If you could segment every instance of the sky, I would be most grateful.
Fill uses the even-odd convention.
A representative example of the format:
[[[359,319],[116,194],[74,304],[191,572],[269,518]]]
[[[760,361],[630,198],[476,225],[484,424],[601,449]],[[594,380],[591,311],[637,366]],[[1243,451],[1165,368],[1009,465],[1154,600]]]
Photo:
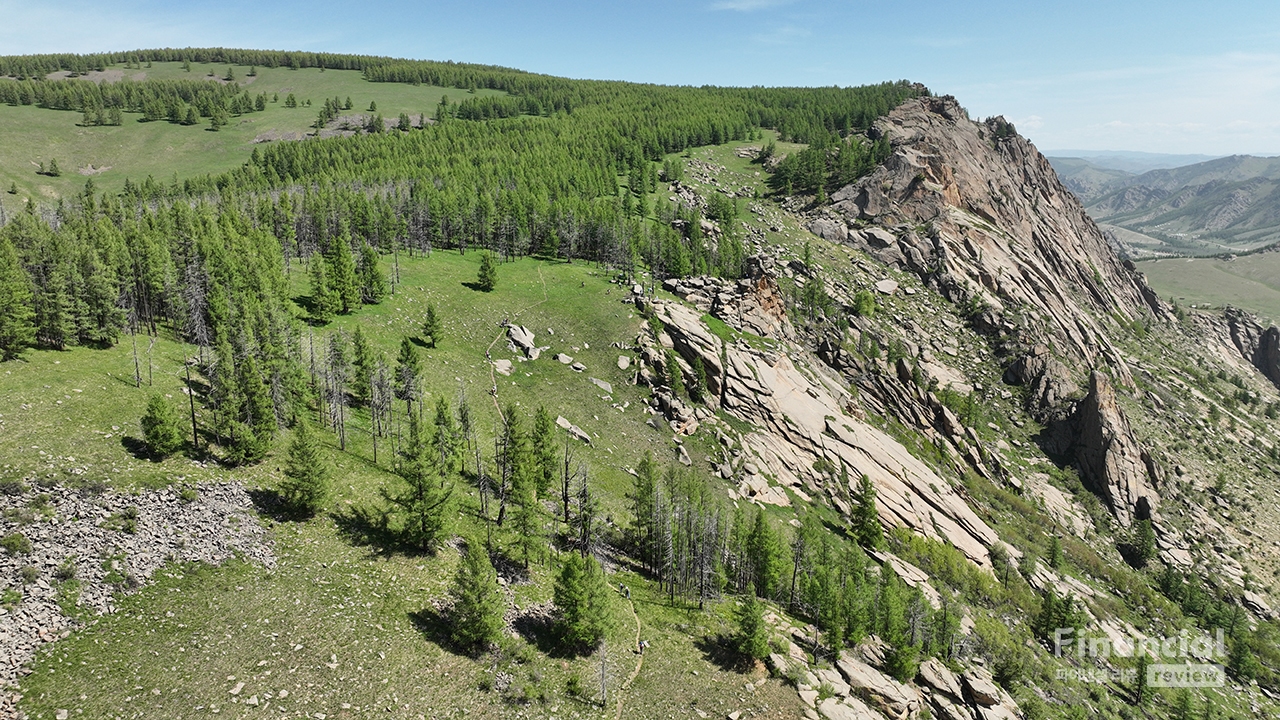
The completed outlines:
[[[948,2],[941,0],[651,0],[647,2],[474,0],[470,2],[325,0],[286,2],[225,0],[203,3],[144,0],[80,1],[0,0],[0,54],[112,51],[152,47],[212,46],[341,52],[486,63],[563,76],[674,84],[844,86],[900,79],[922,82],[936,94],[955,95],[975,118],[1002,114],[1043,150],[1070,149],[1210,154],[1280,154],[1280,4],[1272,0],[1203,2],[1109,0]]]

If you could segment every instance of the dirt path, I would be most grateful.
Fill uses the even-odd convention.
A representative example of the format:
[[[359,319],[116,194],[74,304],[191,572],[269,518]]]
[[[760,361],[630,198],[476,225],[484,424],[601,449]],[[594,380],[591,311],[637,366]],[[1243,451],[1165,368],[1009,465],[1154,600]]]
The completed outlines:
[[[491,351],[506,333],[505,326],[486,349],[486,359],[489,369],[491,384],[491,397],[500,419],[505,423],[505,417],[499,403],[497,393],[497,384],[494,363],[491,358]],[[518,311],[510,317],[513,320],[525,312],[549,301],[545,284],[545,280],[539,265],[538,272],[543,294],[543,300],[532,304]]]
[[[641,652],[638,657],[636,666],[617,692],[617,700],[615,716],[615,720],[620,720],[622,715],[623,707],[623,693],[627,690],[638,675],[642,668],[645,653]],[[633,647],[638,649],[640,641],[640,622],[634,606],[634,602],[628,597],[629,607],[635,621],[635,639]]]

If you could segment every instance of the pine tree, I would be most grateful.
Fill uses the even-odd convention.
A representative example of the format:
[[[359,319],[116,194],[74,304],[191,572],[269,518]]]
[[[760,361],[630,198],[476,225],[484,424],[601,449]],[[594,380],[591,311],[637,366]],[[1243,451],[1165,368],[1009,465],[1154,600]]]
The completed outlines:
[[[863,474],[860,481],[858,492],[857,502],[851,514],[851,519],[853,534],[860,544],[867,548],[872,549],[878,548],[883,543],[883,533],[879,518],[876,502],[876,491],[868,475]]]
[[[554,423],[544,406],[540,406],[535,414],[531,436],[535,482],[539,498],[548,494],[557,475],[558,463],[554,437]]]
[[[449,593],[454,602],[451,618],[453,640],[465,648],[483,647],[495,643],[500,639],[504,623],[505,602],[497,584],[497,575],[482,544],[469,539]]]
[[[558,630],[563,641],[569,648],[578,649],[594,648],[604,637],[612,625],[610,602],[611,598],[602,568],[592,555],[584,557],[576,553],[565,554],[564,563],[554,585],[554,603],[559,613]]]
[[[357,281],[355,265],[350,246],[350,239],[348,233],[344,231],[332,239],[326,258],[328,264],[329,280],[332,290],[338,297],[339,313],[349,314],[359,308],[361,303],[361,288]]]
[[[60,170],[58,166],[56,158],[50,160],[50,163],[47,171],[47,175],[51,177],[58,177],[61,175]]]
[[[423,341],[428,345],[433,348],[437,347],[442,338],[442,324],[437,314],[433,303],[429,303],[426,310],[423,326]]]
[[[317,255],[312,257],[310,271],[310,301],[311,317],[316,323],[325,324],[329,322],[337,311],[340,299],[330,286],[327,264],[323,258]]]
[[[329,494],[329,469],[327,461],[322,456],[318,441],[308,421],[301,417],[294,429],[294,434],[289,446],[284,469],[285,478],[280,485],[280,493],[284,502],[290,511],[302,516],[313,516],[324,506]]]
[[[366,304],[378,304],[386,295],[388,290],[386,278],[379,266],[377,249],[372,245],[365,242],[361,248],[360,276],[362,301]]]
[[[365,407],[369,407],[372,390],[372,380],[377,361],[373,351],[363,333],[360,325],[357,325],[353,335],[353,354],[352,365],[353,369],[352,390],[358,404]]]
[[[168,401],[160,393],[154,393],[149,401],[146,410],[141,420],[143,435],[148,448],[153,457],[164,458],[180,449],[184,440],[184,434],[176,413]]]
[[[478,274],[477,284],[480,289],[486,292],[490,292],[496,288],[497,278],[497,267],[491,253],[487,252],[483,252],[481,256],[481,262]]]
[[[741,603],[735,612],[738,625],[737,635],[735,639],[738,650],[744,655],[757,660],[761,660],[768,656],[770,650],[768,642],[768,628],[763,617],[764,604],[754,595],[748,595]]]
[[[17,357],[28,347],[34,343],[36,336],[35,317],[31,281],[22,266],[16,251],[7,237],[0,235],[0,360],[9,360]]]
[[[410,434],[397,471],[404,485],[393,490],[383,490],[384,498],[405,515],[402,532],[403,543],[425,552],[432,552],[446,532],[450,515],[453,485],[450,478],[441,473],[433,453],[422,435],[420,424],[415,413],[410,413]]]

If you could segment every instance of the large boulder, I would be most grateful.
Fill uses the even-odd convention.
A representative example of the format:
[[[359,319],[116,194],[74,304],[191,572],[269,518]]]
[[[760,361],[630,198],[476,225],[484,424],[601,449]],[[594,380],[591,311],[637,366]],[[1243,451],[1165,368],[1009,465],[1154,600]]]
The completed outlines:
[[[1140,446],[1117,402],[1111,383],[1102,372],[1091,373],[1089,393],[1076,408],[1075,419],[1076,435],[1074,456],[1081,472],[1082,480],[1108,503],[1117,519],[1126,527],[1136,519],[1148,518],[1160,500],[1153,486],[1154,464]]]
[[[871,705],[890,717],[903,717],[912,716],[922,707],[922,698],[918,690],[908,685],[902,684],[859,660],[847,651],[842,653],[837,663],[837,667],[850,688],[850,694],[864,699]]]

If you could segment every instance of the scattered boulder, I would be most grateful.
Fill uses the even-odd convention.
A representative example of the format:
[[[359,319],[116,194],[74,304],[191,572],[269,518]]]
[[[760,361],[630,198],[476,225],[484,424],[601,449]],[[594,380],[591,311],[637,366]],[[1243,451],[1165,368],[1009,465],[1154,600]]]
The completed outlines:
[[[566,365],[570,365],[574,362],[574,358],[563,353],[557,353],[553,358],[560,363]]]
[[[620,355],[617,362],[617,367],[621,370],[625,370],[629,368],[631,363],[631,357],[624,355]]]
[[[613,389],[611,383],[594,377],[590,377],[589,380],[598,387],[609,394],[613,394]]]
[[[899,287],[899,283],[891,279],[884,279],[875,283],[875,289],[882,294],[887,295],[894,295],[897,291]]]
[[[538,355],[539,350],[534,341],[535,336],[532,332],[523,326],[515,325],[508,325],[507,330],[512,350],[522,352],[531,359],[536,359]]]
[[[507,359],[498,359],[493,362],[496,373],[506,376],[510,376],[513,369],[513,365],[511,361]]]
[[[570,423],[567,419],[562,416],[557,416],[556,422],[557,426],[569,433],[573,437],[589,445],[593,444],[590,435],[577,426]]]

